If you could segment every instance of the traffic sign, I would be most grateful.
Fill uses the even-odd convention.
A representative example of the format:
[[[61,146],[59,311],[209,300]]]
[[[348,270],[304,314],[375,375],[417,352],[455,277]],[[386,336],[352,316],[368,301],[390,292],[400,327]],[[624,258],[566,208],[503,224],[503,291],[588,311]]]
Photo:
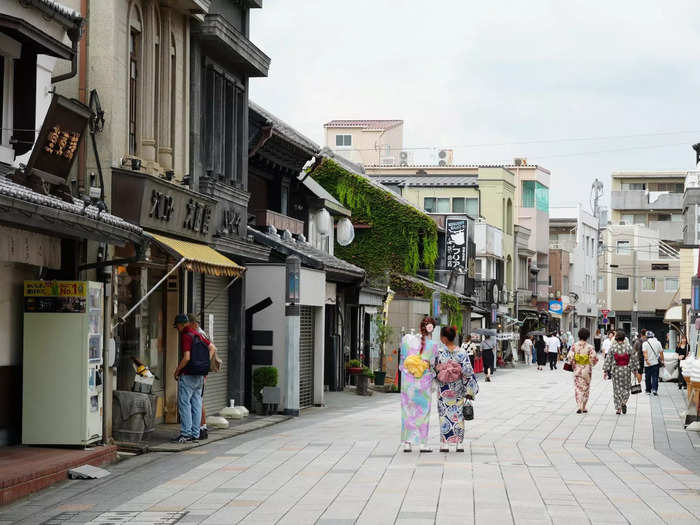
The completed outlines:
[[[606,317],[605,316],[602,320],[603,325],[604,324],[608,324],[609,323],[609,319]]]
[[[601,309],[601,313],[602,313],[604,317],[607,317],[610,312],[610,310],[608,309]]]

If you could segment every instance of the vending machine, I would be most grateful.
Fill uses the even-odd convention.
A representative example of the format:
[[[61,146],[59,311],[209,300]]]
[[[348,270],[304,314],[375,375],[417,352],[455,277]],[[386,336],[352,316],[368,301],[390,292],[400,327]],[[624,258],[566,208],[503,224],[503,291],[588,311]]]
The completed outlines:
[[[102,382],[103,308],[103,283],[80,281],[25,281],[24,286],[23,390],[22,411],[22,443],[26,445],[63,445],[86,446],[101,440],[103,400]]]

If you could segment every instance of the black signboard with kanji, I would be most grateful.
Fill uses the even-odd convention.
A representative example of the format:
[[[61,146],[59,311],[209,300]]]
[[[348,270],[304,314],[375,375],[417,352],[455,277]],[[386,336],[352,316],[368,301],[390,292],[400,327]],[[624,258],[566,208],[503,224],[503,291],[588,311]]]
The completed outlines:
[[[72,166],[77,157],[78,150],[86,131],[86,127],[91,114],[89,107],[74,99],[69,99],[54,93],[45,119],[36,141],[26,169],[26,173],[32,173],[41,177],[47,182],[55,184],[65,183],[68,177]]]
[[[446,268],[449,270],[460,267],[466,269],[467,263],[468,222],[466,218],[460,218],[448,217],[445,222],[446,250]]]

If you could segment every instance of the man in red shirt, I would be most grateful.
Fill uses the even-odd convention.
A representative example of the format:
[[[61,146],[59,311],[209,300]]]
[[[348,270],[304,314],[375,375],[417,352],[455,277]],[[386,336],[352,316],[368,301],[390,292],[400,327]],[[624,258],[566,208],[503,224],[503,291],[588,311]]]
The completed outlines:
[[[180,435],[172,441],[179,443],[185,443],[199,440],[200,424],[202,414],[202,393],[205,377],[209,371],[210,361],[214,354],[215,348],[208,339],[193,330],[189,324],[189,320],[185,314],[178,314],[175,319],[174,324],[181,336],[182,358],[173,375],[178,382],[178,408],[181,424]],[[208,355],[199,355],[201,347],[197,339],[208,349]]]
[[[213,366],[217,362],[219,367],[221,362],[216,355],[216,347],[210,341],[206,333],[200,326],[197,316],[193,313],[187,314],[189,322],[188,327],[189,331],[199,335],[202,340],[205,344],[214,346],[214,353],[211,358]],[[206,423],[206,411],[204,405],[202,405],[202,412],[200,424],[200,431],[199,438],[204,440],[208,439],[208,429]],[[210,371],[218,372],[220,368],[212,366]],[[202,389],[202,397],[203,397],[205,388],[204,386]],[[205,378],[205,385],[206,383],[206,376]]]

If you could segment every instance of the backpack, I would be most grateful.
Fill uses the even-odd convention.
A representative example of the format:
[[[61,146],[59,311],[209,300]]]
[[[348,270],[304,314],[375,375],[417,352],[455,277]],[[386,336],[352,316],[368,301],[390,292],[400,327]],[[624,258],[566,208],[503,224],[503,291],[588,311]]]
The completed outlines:
[[[190,359],[183,371],[189,375],[199,375],[206,376],[210,370],[210,365],[209,348],[201,339],[198,335],[189,333],[191,334],[185,334],[192,337],[192,344],[190,352]]]

